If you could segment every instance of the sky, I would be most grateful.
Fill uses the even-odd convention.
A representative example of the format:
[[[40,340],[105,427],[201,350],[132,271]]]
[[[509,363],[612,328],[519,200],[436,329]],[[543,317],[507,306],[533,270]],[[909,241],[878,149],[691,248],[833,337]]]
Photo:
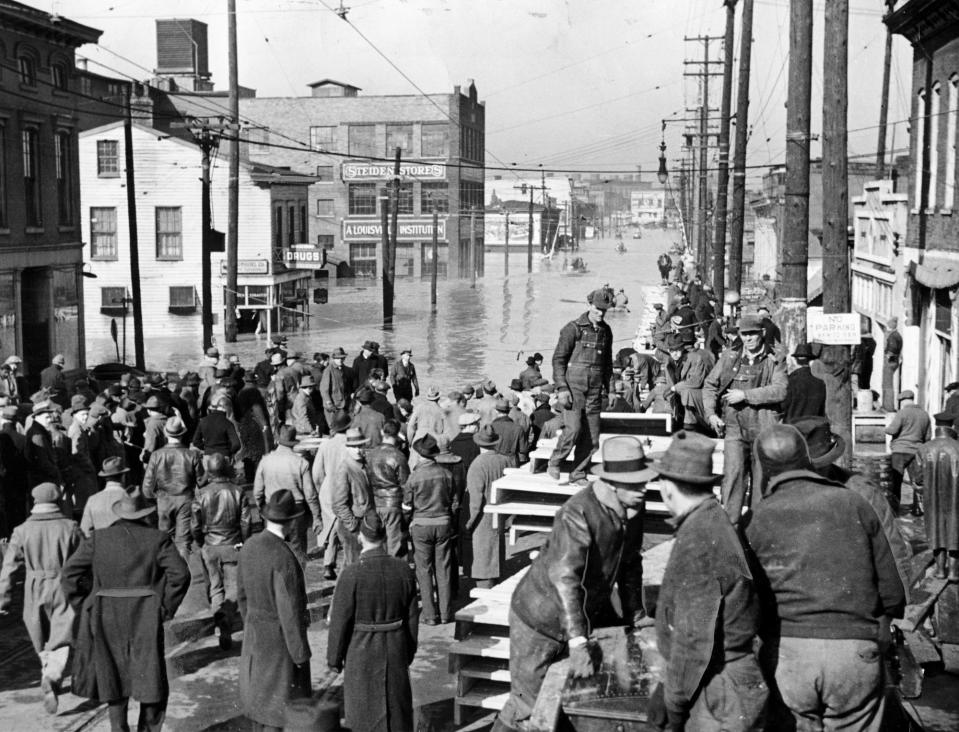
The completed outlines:
[[[682,73],[702,67],[684,65],[684,58],[703,60],[703,43],[683,38],[724,35],[725,11],[720,0],[343,0],[349,11],[345,22],[333,11],[341,0],[237,0],[240,84],[255,88],[259,97],[307,95],[309,82],[328,77],[360,86],[364,95],[442,93],[473,80],[486,107],[487,165],[585,172],[656,171],[662,118],[685,118],[684,108],[698,106],[700,88]],[[31,4],[103,30],[99,48],[83,47],[78,54],[89,58],[91,71],[145,79],[156,64],[155,17],[195,18],[209,24],[210,66],[217,89],[227,82],[227,0],[164,0],[161,4],[139,0],[25,0]],[[748,165],[781,164],[785,148],[785,106],[788,69],[789,0],[755,0]],[[850,0],[850,48],[849,156],[871,161],[875,153],[885,35],[881,0]],[[912,54],[906,39],[896,36],[894,42],[889,120],[893,122],[887,148],[901,150],[907,143]],[[812,133],[822,129],[822,0],[815,0]],[[682,122],[666,125],[667,156],[672,166],[680,156]],[[710,104],[718,107],[723,77],[710,80]],[[712,60],[722,59],[720,39],[710,42]],[[739,50],[739,14],[737,10],[736,57]],[[819,143],[813,141],[811,154],[819,156]],[[749,171],[754,184],[762,172]]]

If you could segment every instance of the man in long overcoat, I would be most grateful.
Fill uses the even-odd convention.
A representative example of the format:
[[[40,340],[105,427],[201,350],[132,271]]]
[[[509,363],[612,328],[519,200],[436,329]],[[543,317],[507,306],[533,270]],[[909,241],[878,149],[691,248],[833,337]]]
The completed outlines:
[[[317,545],[324,548],[324,579],[331,580],[336,579],[335,566],[340,543],[336,528],[337,519],[332,506],[333,484],[341,460],[348,455],[345,433],[350,423],[349,417],[345,414],[339,414],[330,425],[330,437],[321,444],[316,453],[312,468],[312,477],[317,490],[322,519],[321,531],[317,535]]]
[[[5,614],[12,600],[13,574],[22,566],[26,571],[22,616],[32,643],[41,661],[41,689],[44,694],[44,708],[50,715],[57,712],[59,686],[66,669],[73,633],[74,612],[61,591],[60,578],[63,564],[81,542],[82,535],[75,521],[63,515],[58,506],[60,489],[52,483],[42,483],[33,489],[34,506],[27,521],[15,528],[5,553],[0,582],[0,615]]]
[[[292,493],[284,488],[272,494],[261,512],[267,528],[244,543],[239,556],[238,579],[238,602],[244,621],[244,638],[240,671],[240,695],[245,715],[253,721],[256,729],[281,729],[285,724],[286,710],[289,700],[310,695],[310,648],[307,637],[309,620],[303,570],[288,541],[296,520],[305,510],[305,506],[298,506]]]
[[[468,572],[480,588],[491,588],[501,574],[501,541],[497,530],[492,527],[492,516],[483,511],[488,502],[492,483],[503,476],[506,468],[510,465],[508,457],[497,453],[496,449],[500,439],[490,426],[486,425],[473,435],[473,440],[480,450],[480,455],[473,460],[467,472],[467,490],[469,505],[466,531],[469,536],[471,562]]]
[[[384,548],[385,530],[378,515],[372,509],[360,520],[359,539],[362,549],[359,561],[345,568],[337,584],[332,604],[327,650],[328,666],[337,671],[344,670],[344,702],[347,725],[358,732],[407,732],[414,729],[412,695],[408,670],[417,649],[419,612],[416,583],[412,572],[404,560],[388,556]]]
[[[947,557],[948,561],[948,577],[951,582],[959,582],[959,486],[959,441],[952,425],[956,415],[948,411],[934,415],[936,425],[933,439],[919,447],[916,458],[926,502],[926,515],[925,524],[928,543],[935,556],[935,576],[939,578],[947,577]]]
[[[76,610],[82,606],[75,645],[73,694],[108,703],[112,729],[127,729],[128,700],[132,697],[140,702],[138,730],[161,730],[169,691],[164,654],[163,622],[173,617],[186,594],[190,581],[189,569],[167,534],[148,525],[148,519],[157,509],[141,496],[128,496],[116,502],[113,508],[119,520],[111,526],[97,530],[83,542],[63,568],[62,587],[68,600]]]
[[[351,427],[347,430],[345,446],[347,453],[342,458],[333,477],[331,501],[333,512],[336,517],[336,529],[344,554],[344,566],[354,562],[359,558],[360,546],[357,538],[361,519],[372,504],[368,477],[365,470],[363,450],[367,444],[366,438],[358,429]]]

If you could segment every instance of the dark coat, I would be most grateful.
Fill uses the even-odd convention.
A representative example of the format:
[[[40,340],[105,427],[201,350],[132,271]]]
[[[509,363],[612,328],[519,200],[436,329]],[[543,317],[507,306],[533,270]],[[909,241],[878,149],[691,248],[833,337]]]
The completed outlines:
[[[34,422],[27,431],[25,437],[24,457],[27,465],[27,473],[28,487],[32,488],[43,482],[50,482],[60,485],[64,485],[64,479],[58,466],[50,432],[37,422]]]
[[[358,732],[408,732],[414,729],[412,696],[408,670],[417,649],[419,614],[417,587],[413,573],[404,560],[387,556],[383,547],[377,547],[362,553],[358,562],[344,568],[337,582],[332,604],[327,650],[329,666],[339,668],[345,665],[344,688],[345,717],[349,727]]]
[[[225,456],[229,460],[242,449],[239,433],[235,424],[227,416],[225,412],[214,410],[200,420],[192,440],[193,447],[204,452],[204,454],[219,453]]]
[[[526,432],[508,416],[502,415],[492,421],[491,426],[493,430],[500,438],[495,451],[508,457],[510,461],[509,467],[517,467],[527,461],[529,448]]]
[[[474,459],[467,472],[467,491],[469,498],[469,509],[465,527],[470,537],[470,556],[469,575],[475,579],[495,579],[499,577],[502,569],[503,551],[501,535],[492,525],[492,515],[484,512],[485,505],[489,503],[490,489],[493,481],[503,477],[505,469],[510,465],[508,457],[492,452],[482,454]]]
[[[808,366],[801,366],[788,375],[787,393],[782,405],[784,423],[790,423],[794,420],[804,417],[825,417],[826,386],[823,380],[813,375]]]
[[[311,695],[309,660],[311,653],[307,637],[309,618],[303,573],[298,560],[286,542],[268,531],[263,531],[248,540],[240,551],[237,576],[237,599],[244,622],[244,638],[240,668],[240,695],[245,715],[257,723],[268,726],[281,727],[285,726],[285,710],[290,699]]]
[[[121,519],[111,526],[96,530],[67,561],[62,571],[62,587],[68,601],[76,608],[82,606],[75,645],[73,694],[101,701],[131,697],[143,703],[158,703],[167,699],[168,689],[164,652],[163,622],[173,617],[185,596],[190,583],[190,572],[168,535],[138,522]]]
[[[385,356],[377,353],[373,353],[366,359],[361,352],[354,360],[353,365],[353,371],[355,375],[355,382],[356,388],[364,384],[369,380],[370,372],[374,369],[380,369],[385,377],[389,371],[389,366],[388,361]]]
[[[956,487],[959,480],[959,442],[954,431],[948,428],[937,427],[935,437],[920,447],[916,456],[919,466],[926,505],[925,524],[928,543],[933,550],[959,551],[959,498]]]

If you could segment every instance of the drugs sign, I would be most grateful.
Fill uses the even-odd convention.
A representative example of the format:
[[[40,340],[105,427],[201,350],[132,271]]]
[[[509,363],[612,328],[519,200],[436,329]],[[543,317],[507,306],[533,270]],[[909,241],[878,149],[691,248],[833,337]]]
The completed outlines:
[[[860,343],[860,317],[858,313],[837,313],[827,314],[823,313],[822,308],[808,308],[807,313],[807,341],[829,345],[855,345]]]

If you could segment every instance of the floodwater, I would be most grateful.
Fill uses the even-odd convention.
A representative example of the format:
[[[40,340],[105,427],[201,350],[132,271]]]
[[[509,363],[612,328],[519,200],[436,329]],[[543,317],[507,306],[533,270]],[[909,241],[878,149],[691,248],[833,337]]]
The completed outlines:
[[[412,349],[422,392],[434,385],[443,392],[490,378],[502,389],[525,368],[525,358],[538,351],[546,357],[545,376],[550,377],[549,362],[561,327],[584,311],[587,293],[607,283],[616,289],[622,287],[630,298],[630,313],[611,312],[607,319],[613,330],[616,350],[632,342],[643,310],[643,289],[659,281],[655,260],[680,235],[674,230],[644,230],[642,239],[623,238],[628,251],[618,254],[615,239],[585,241],[577,255],[584,259],[589,270],[583,275],[563,268],[564,253],[558,251],[551,262],[534,257],[534,272],[526,274],[526,250],[511,250],[509,277],[505,273],[503,251],[486,252],[486,275],[472,287],[469,279],[438,282],[437,314],[430,314],[430,280],[397,280],[393,329],[382,328],[381,281],[359,281],[330,287],[328,305],[313,305],[309,329],[288,333],[290,348],[307,353],[345,348],[350,364],[366,339],[379,341],[382,352],[392,359],[404,348]],[[200,361],[200,348],[179,339],[147,335],[155,341],[148,350],[156,353],[160,344],[170,347],[168,362],[147,364],[149,369],[175,370],[195,367]],[[246,367],[261,359],[268,344],[265,336],[244,335],[220,352],[237,353]]]

